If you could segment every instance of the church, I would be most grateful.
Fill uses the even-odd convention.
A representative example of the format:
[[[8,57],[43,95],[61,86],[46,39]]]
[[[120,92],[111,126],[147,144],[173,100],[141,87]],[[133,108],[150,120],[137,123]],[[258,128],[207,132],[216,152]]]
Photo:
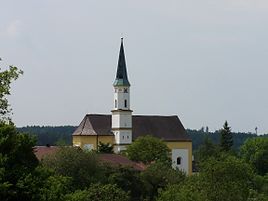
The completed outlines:
[[[130,105],[130,84],[128,77],[123,42],[123,38],[121,38],[121,42],[116,77],[113,86],[114,90],[113,107],[110,114],[105,115],[99,114],[86,114],[86,115],[72,135],[73,141],[73,146],[78,146],[84,149],[92,150],[91,149],[96,150],[100,142],[114,144],[114,152],[119,153],[127,148],[127,146],[141,136],[150,135],[162,139],[167,145],[171,151],[172,165],[175,168],[179,168],[187,174],[192,175],[192,142],[190,137],[187,133],[180,120],[177,116],[142,115],[132,115],[132,111]]]

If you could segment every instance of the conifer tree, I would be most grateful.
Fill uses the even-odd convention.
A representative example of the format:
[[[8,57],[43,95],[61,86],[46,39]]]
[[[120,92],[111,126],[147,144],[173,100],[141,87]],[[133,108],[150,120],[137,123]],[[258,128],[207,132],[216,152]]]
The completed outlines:
[[[227,121],[225,121],[225,122],[222,129],[220,131],[220,146],[223,151],[230,151],[233,145],[233,137],[231,131],[231,127],[229,126]]]

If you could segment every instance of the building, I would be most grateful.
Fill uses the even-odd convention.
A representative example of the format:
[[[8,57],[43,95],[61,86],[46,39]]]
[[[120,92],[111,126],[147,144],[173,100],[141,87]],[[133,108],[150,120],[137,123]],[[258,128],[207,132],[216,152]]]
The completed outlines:
[[[172,163],[174,168],[178,168],[184,171],[188,174],[192,174],[192,142],[181,122],[177,116],[163,116],[141,115],[132,115],[132,111],[130,105],[130,83],[128,79],[123,42],[121,38],[121,43],[117,69],[116,78],[113,84],[114,89],[113,108],[110,115],[92,114],[87,114],[73,134],[73,145],[86,149],[97,149],[99,142],[114,144],[114,151],[117,153],[126,149],[126,147],[134,141],[138,136],[151,135],[157,137],[163,140],[171,150]]]

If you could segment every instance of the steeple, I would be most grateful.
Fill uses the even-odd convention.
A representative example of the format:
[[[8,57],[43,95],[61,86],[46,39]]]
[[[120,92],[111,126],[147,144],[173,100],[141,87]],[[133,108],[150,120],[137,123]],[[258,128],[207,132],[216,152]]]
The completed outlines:
[[[125,58],[123,42],[123,38],[121,38],[121,43],[119,55],[118,64],[117,69],[116,78],[113,84],[115,86],[130,86],[130,84],[128,80],[127,73],[126,63]]]
[[[123,42],[123,38],[121,38],[121,44],[120,49],[117,69],[116,78],[113,84],[114,88],[114,105],[112,111],[112,122],[111,129],[114,134],[115,138],[115,144],[114,148],[115,152],[119,152],[126,149],[126,145],[132,143],[132,111],[130,108],[130,84],[128,80],[127,73],[125,57],[124,52]]]

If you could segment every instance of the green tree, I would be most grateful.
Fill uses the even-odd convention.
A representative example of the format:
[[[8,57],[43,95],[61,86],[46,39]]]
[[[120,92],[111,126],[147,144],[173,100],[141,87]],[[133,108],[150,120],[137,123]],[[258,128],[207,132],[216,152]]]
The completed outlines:
[[[0,71],[0,120],[2,121],[6,121],[6,120],[10,121],[10,117],[6,116],[8,115],[9,112],[10,114],[11,109],[9,106],[8,100],[7,99],[7,95],[10,95],[10,88],[11,83],[19,77],[19,75],[23,73],[23,72],[16,67],[14,66],[9,66],[9,69],[3,71]],[[1,70],[1,67],[0,69]]]
[[[101,176],[96,154],[93,152],[86,152],[79,148],[73,147],[61,147],[58,151],[53,154],[51,154],[44,158],[42,162],[45,166],[50,168],[54,170],[58,174],[64,176],[71,177],[73,182],[72,186],[76,188],[83,188],[88,186],[92,183],[97,182]]]
[[[176,184],[178,184],[184,181],[186,177],[185,174],[178,170],[173,169],[170,165],[169,165],[165,163],[157,162],[152,164],[145,170],[145,171],[141,173],[141,177],[142,181],[144,184],[144,197],[148,198],[149,200],[153,200],[157,197],[159,190],[164,189],[169,185]]]
[[[258,191],[258,194],[262,194],[268,197],[268,172],[267,174],[263,176],[259,175],[256,175],[254,179],[254,186],[257,193]]]
[[[114,146],[109,143],[105,143],[99,142],[98,148],[98,152],[103,153],[114,153],[113,150]]]
[[[195,160],[201,162],[208,159],[210,157],[214,156],[214,157],[218,156],[220,151],[218,146],[214,144],[208,136],[206,136],[204,141],[203,144],[199,146],[197,150],[196,149],[194,156],[195,154]]]
[[[129,159],[136,161],[142,162],[146,164],[148,164],[154,161],[166,161],[164,162],[170,161],[170,156],[169,158],[170,151],[166,144],[160,139],[152,136],[147,135],[147,136],[138,137],[132,144],[128,146],[126,152]]]
[[[220,131],[220,137],[221,135],[220,142],[220,146],[223,151],[230,151],[233,145],[233,137],[231,131],[231,126],[230,128],[227,121],[225,121],[225,122],[222,129]]]
[[[20,200],[43,201],[63,201],[65,196],[65,194],[70,193],[71,183],[71,178],[66,177],[58,175],[57,175],[51,170],[47,168],[40,166],[39,165],[36,169],[20,180],[17,184],[18,190],[20,193]]]
[[[182,185],[171,185],[167,187],[167,189],[160,191],[159,198],[158,196],[157,201],[206,201],[206,197],[201,193],[200,193],[196,187],[196,185],[190,185],[187,183],[186,183]]]
[[[201,166],[201,170],[199,174],[200,181],[201,191],[205,191],[208,201],[244,201],[249,197],[250,189],[253,188],[253,184],[254,174],[252,169],[250,165],[239,159],[231,155],[223,154],[221,157],[215,158],[212,157],[203,162]]]
[[[0,125],[0,182],[1,180],[0,189],[0,194],[1,200],[7,199],[8,196],[9,200],[15,199],[14,200],[18,199],[18,194],[16,185],[19,179],[23,178],[26,175],[33,171],[38,164],[38,161],[33,151],[33,147],[35,143],[35,139],[33,139],[30,135],[18,133],[14,125],[9,125],[2,123]]]
[[[130,200],[139,200],[142,196],[143,190],[143,184],[140,177],[140,172],[132,168],[128,167],[120,167],[122,166],[116,167],[106,166],[105,176],[107,179],[107,181],[102,181],[105,183],[115,184],[120,188],[126,192],[129,192],[130,198]]]
[[[99,184],[93,184],[86,190],[82,190],[84,191],[79,190],[74,192],[74,193],[66,195],[65,200],[68,201],[129,201],[129,199],[128,194],[121,189],[116,186],[117,185],[111,184],[105,184],[107,185]]]
[[[259,138],[254,138],[246,140],[246,142],[242,145],[240,150],[241,154],[241,156],[243,159],[254,167],[258,174],[264,175],[264,174],[268,173],[268,138],[266,137],[257,137]]]
[[[229,154],[224,153],[216,158],[210,157],[202,162],[199,174],[197,174],[187,177],[183,182],[178,185],[171,185],[160,192],[157,201],[200,201],[263,201],[267,201],[267,182],[265,177],[259,176],[255,177],[254,173],[249,164],[238,158]]]

